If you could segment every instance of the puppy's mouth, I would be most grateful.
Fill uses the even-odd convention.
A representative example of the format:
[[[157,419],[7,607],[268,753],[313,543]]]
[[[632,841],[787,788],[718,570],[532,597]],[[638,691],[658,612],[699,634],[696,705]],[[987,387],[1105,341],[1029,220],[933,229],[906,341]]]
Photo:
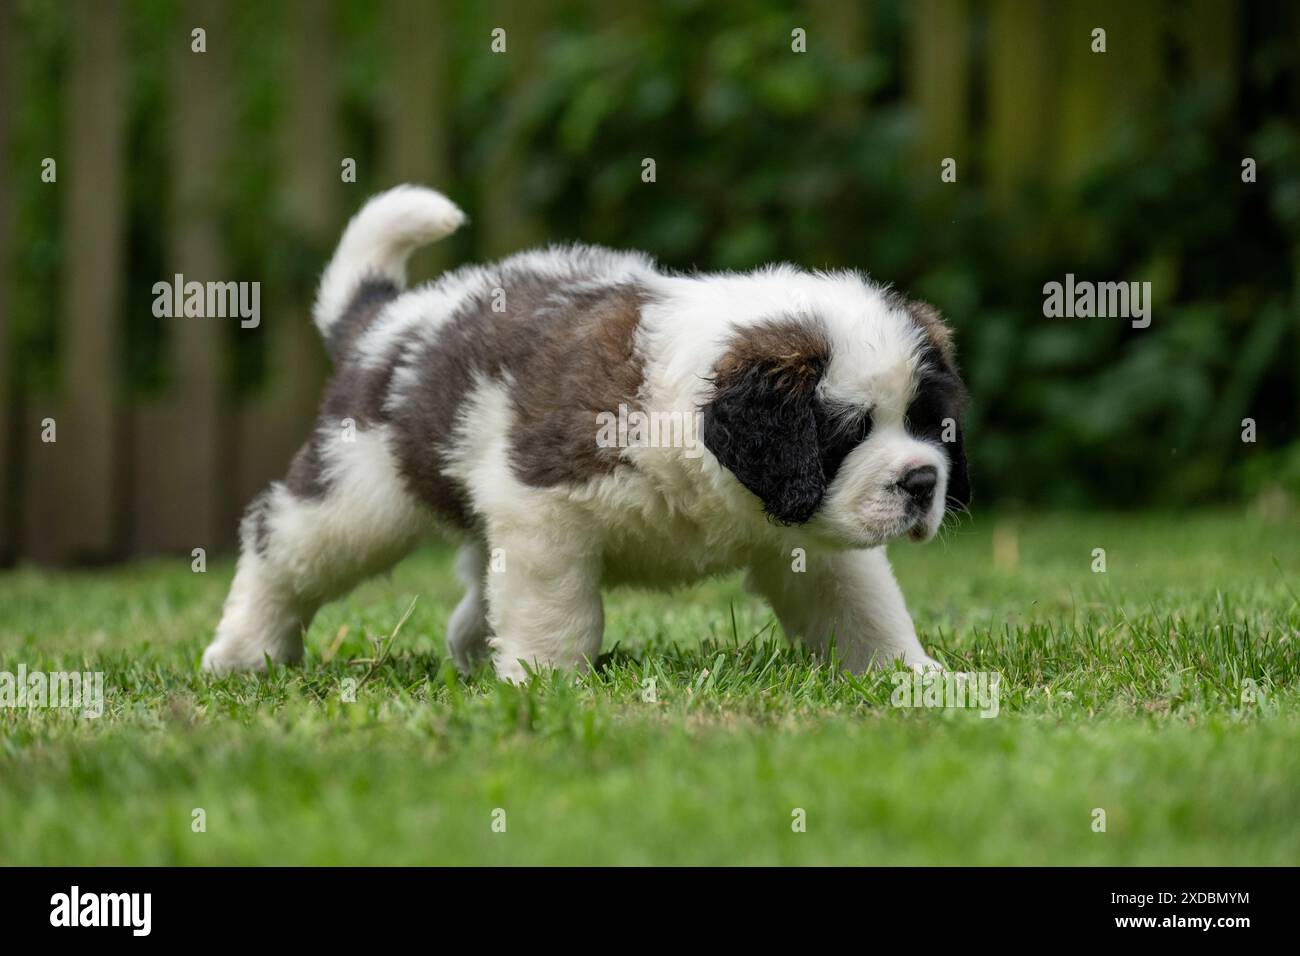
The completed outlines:
[[[930,511],[927,509],[922,511],[917,511],[908,515],[905,526],[905,535],[914,542],[922,543],[930,540],[937,531],[937,522],[935,527],[931,527]]]
[[[822,525],[817,521],[817,526],[828,532],[834,540],[848,543],[857,548],[874,548],[905,538],[918,543],[923,543],[932,539],[938,531],[938,521],[930,508],[904,507],[890,508],[892,513],[885,515],[862,515],[849,526]],[[884,510],[878,503],[876,509]],[[890,506],[899,504],[891,501]]]
[[[899,517],[897,524],[881,536],[882,542],[901,539],[905,537],[915,542],[925,542],[929,537],[925,513],[909,513]]]

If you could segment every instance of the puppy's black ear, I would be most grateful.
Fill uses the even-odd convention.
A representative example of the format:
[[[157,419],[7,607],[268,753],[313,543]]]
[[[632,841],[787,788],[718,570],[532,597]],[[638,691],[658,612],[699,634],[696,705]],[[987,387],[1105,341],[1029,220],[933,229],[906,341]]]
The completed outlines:
[[[934,362],[950,380],[945,414],[955,417],[964,409],[966,402],[966,390],[958,369],[952,331],[937,310],[927,303],[914,300],[903,300],[903,305],[912,319],[926,334]],[[956,424],[954,439],[941,441],[950,463],[946,506],[950,508],[969,508],[971,497],[968,463],[964,447],[964,437],[960,424]]]
[[[964,439],[961,427],[957,425],[955,441],[944,443],[944,448],[950,462],[946,507],[965,509],[969,507],[971,498],[968,463],[964,448]]]
[[[704,407],[703,443],[738,480],[762,501],[766,515],[783,524],[801,524],[812,518],[826,490],[819,443],[815,391],[828,359],[828,348],[822,335],[804,321],[771,322],[749,331],[737,342],[715,370],[713,399]]]

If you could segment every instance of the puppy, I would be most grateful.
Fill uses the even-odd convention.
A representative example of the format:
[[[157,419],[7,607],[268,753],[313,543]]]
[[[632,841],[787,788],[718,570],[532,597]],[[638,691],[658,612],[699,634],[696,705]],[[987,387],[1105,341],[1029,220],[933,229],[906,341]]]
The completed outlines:
[[[853,272],[809,273],[784,264],[744,273],[669,275],[644,255],[578,245],[521,253],[492,266],[468,266],[404,293],[405,262],[413,249],[454,232],[466,218],[447,198],[429,189],[405,185],[374,197],[349,223],[321,281],[313,316],[336,366],[312,433],[286,473],[252,502],[241,524],[241,555],[215,638],[203,656],[204,669],[218,674],[300,659],[304,633],[318,607],[404,557],[431,528],[453,532],[463,540],[455,566],[466,593],[450,618],[447,648],[462,671],[489,654],[499,678],[518,682],[532,669],[586,667],[599,654],[603,629],[603,585],[671,586],[741,567],[751,588],[768,599],[789,640],[800,639],[854,671],[899,660],[915,668],[937,667],[920,644],[882,546],[894,537],[933,538],[948,508],[963,508],[970,496],[959,418],[964,400],[950,333],[934,309],[891,293]]]

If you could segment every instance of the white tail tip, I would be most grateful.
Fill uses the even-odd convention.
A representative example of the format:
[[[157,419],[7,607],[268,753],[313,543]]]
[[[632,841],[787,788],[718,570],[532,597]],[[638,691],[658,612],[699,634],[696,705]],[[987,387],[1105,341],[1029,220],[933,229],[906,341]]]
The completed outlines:
[[[375,196],[351,219],[329,264],[322,275],[313,314],[318,329],[328,340],[330,329],[347,308],[361,282],[368,279],[389,280],[399,288],[404,287],[406,261],[415,249],[451,234],[467,220],[464,213],[444,195],[429,188],[409,184],[395,187]]]

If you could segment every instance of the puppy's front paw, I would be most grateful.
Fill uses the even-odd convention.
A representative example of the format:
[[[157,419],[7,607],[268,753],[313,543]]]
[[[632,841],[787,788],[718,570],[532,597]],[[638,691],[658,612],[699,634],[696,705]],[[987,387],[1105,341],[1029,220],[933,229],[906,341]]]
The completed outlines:
[[[227,642],[215,641],[204,651],[201,667],[204,672],[217,676],[243,671],[254,671],[265,670],[265,656],[254,657],[251,653],[243,652],[236,646]]]
[[[494,659],[494,667],[498,680],[512,684],[527,684],[530,679],[530,673],[520,660],[508,661],[498,656]]]
[[[924,673],[928,671],[933,671],[942,672],[947,669],[939,662],[927,656],[920,656],[906,659],[905,662],[912,670],[918,673]]]

